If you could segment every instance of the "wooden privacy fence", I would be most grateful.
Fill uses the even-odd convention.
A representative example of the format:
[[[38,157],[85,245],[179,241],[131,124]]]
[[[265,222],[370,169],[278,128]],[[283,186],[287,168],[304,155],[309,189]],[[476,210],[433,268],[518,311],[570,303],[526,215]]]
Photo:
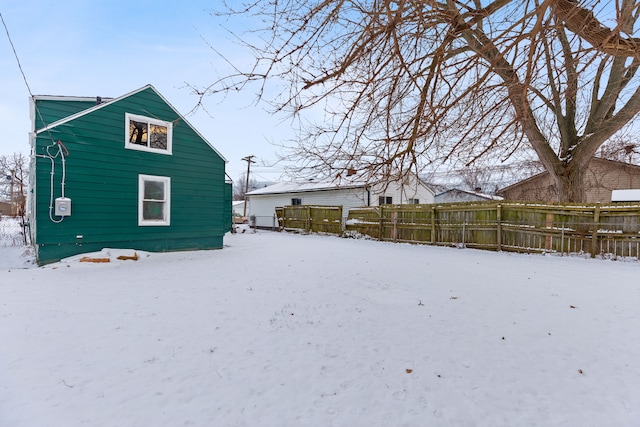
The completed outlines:
[[[312,232],[339,234],[343,233],[342,216],[342,206],[322,206],[302,205],[300,206],[294,206],[276,207],[276,216],[278,220],[279,229],[287,231]]]
[[[571,205],[546,205],[519,203],[478,203],[429,205],[394,205],[351,209],[345,226],[347,232],[356,232],[381,240],[467,247],[494,250],[529,252],[586,253],[592,256],[633,257],[640,259],[640,203],[629,206]]]

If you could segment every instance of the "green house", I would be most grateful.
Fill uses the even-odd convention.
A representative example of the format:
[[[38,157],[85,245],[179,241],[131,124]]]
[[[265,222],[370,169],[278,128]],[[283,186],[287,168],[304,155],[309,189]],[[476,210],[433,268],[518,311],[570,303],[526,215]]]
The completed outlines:
[[[148,85],[126,95],[112,99],[72,97],[34,96],[31,101],[32,131],[31,135],[32,157],[30,176],[29,225],[39,265],[50,263],[75,254],[98,251],[104,248],[127,248],[155,252],[222,248],[224,234],[231,228],[231,184],[225,180],[225,159],[154,87]]]

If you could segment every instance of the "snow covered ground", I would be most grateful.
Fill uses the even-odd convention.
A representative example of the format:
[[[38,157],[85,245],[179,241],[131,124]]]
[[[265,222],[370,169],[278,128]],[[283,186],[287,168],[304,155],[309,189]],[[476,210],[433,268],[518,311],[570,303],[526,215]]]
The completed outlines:
[[[325,237],[263,232],[227,235],[224,250],[157,254],[138,252],[139,261],[116,261],[116,256],[134,251],[106,250],[92,256],[111,258],[109,263],[80,263],[80,256],[41,268],[30,268],[22,252],[0,248],[0,426],[390,426],[635,426],[640,425],[640,264],[568,257],[510,254]]]

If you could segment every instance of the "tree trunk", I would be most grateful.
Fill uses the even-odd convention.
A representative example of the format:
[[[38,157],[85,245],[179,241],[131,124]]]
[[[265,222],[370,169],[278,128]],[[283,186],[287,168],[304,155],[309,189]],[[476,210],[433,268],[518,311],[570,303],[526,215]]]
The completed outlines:
[[[582,167],[563,163],[554,169],[549,171],[555,183],[557,194],[557,201],[560,202],[581,203],[586,202],[586,193],[584,183],[585,170],[587,166]]]

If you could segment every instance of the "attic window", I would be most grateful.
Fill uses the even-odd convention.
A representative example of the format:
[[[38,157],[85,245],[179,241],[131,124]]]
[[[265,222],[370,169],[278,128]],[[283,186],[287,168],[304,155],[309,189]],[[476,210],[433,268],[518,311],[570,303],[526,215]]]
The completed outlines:
[[[125,113],[125,148],[130,149],[165,154],[172,154],[172,123],[156,119]]]

